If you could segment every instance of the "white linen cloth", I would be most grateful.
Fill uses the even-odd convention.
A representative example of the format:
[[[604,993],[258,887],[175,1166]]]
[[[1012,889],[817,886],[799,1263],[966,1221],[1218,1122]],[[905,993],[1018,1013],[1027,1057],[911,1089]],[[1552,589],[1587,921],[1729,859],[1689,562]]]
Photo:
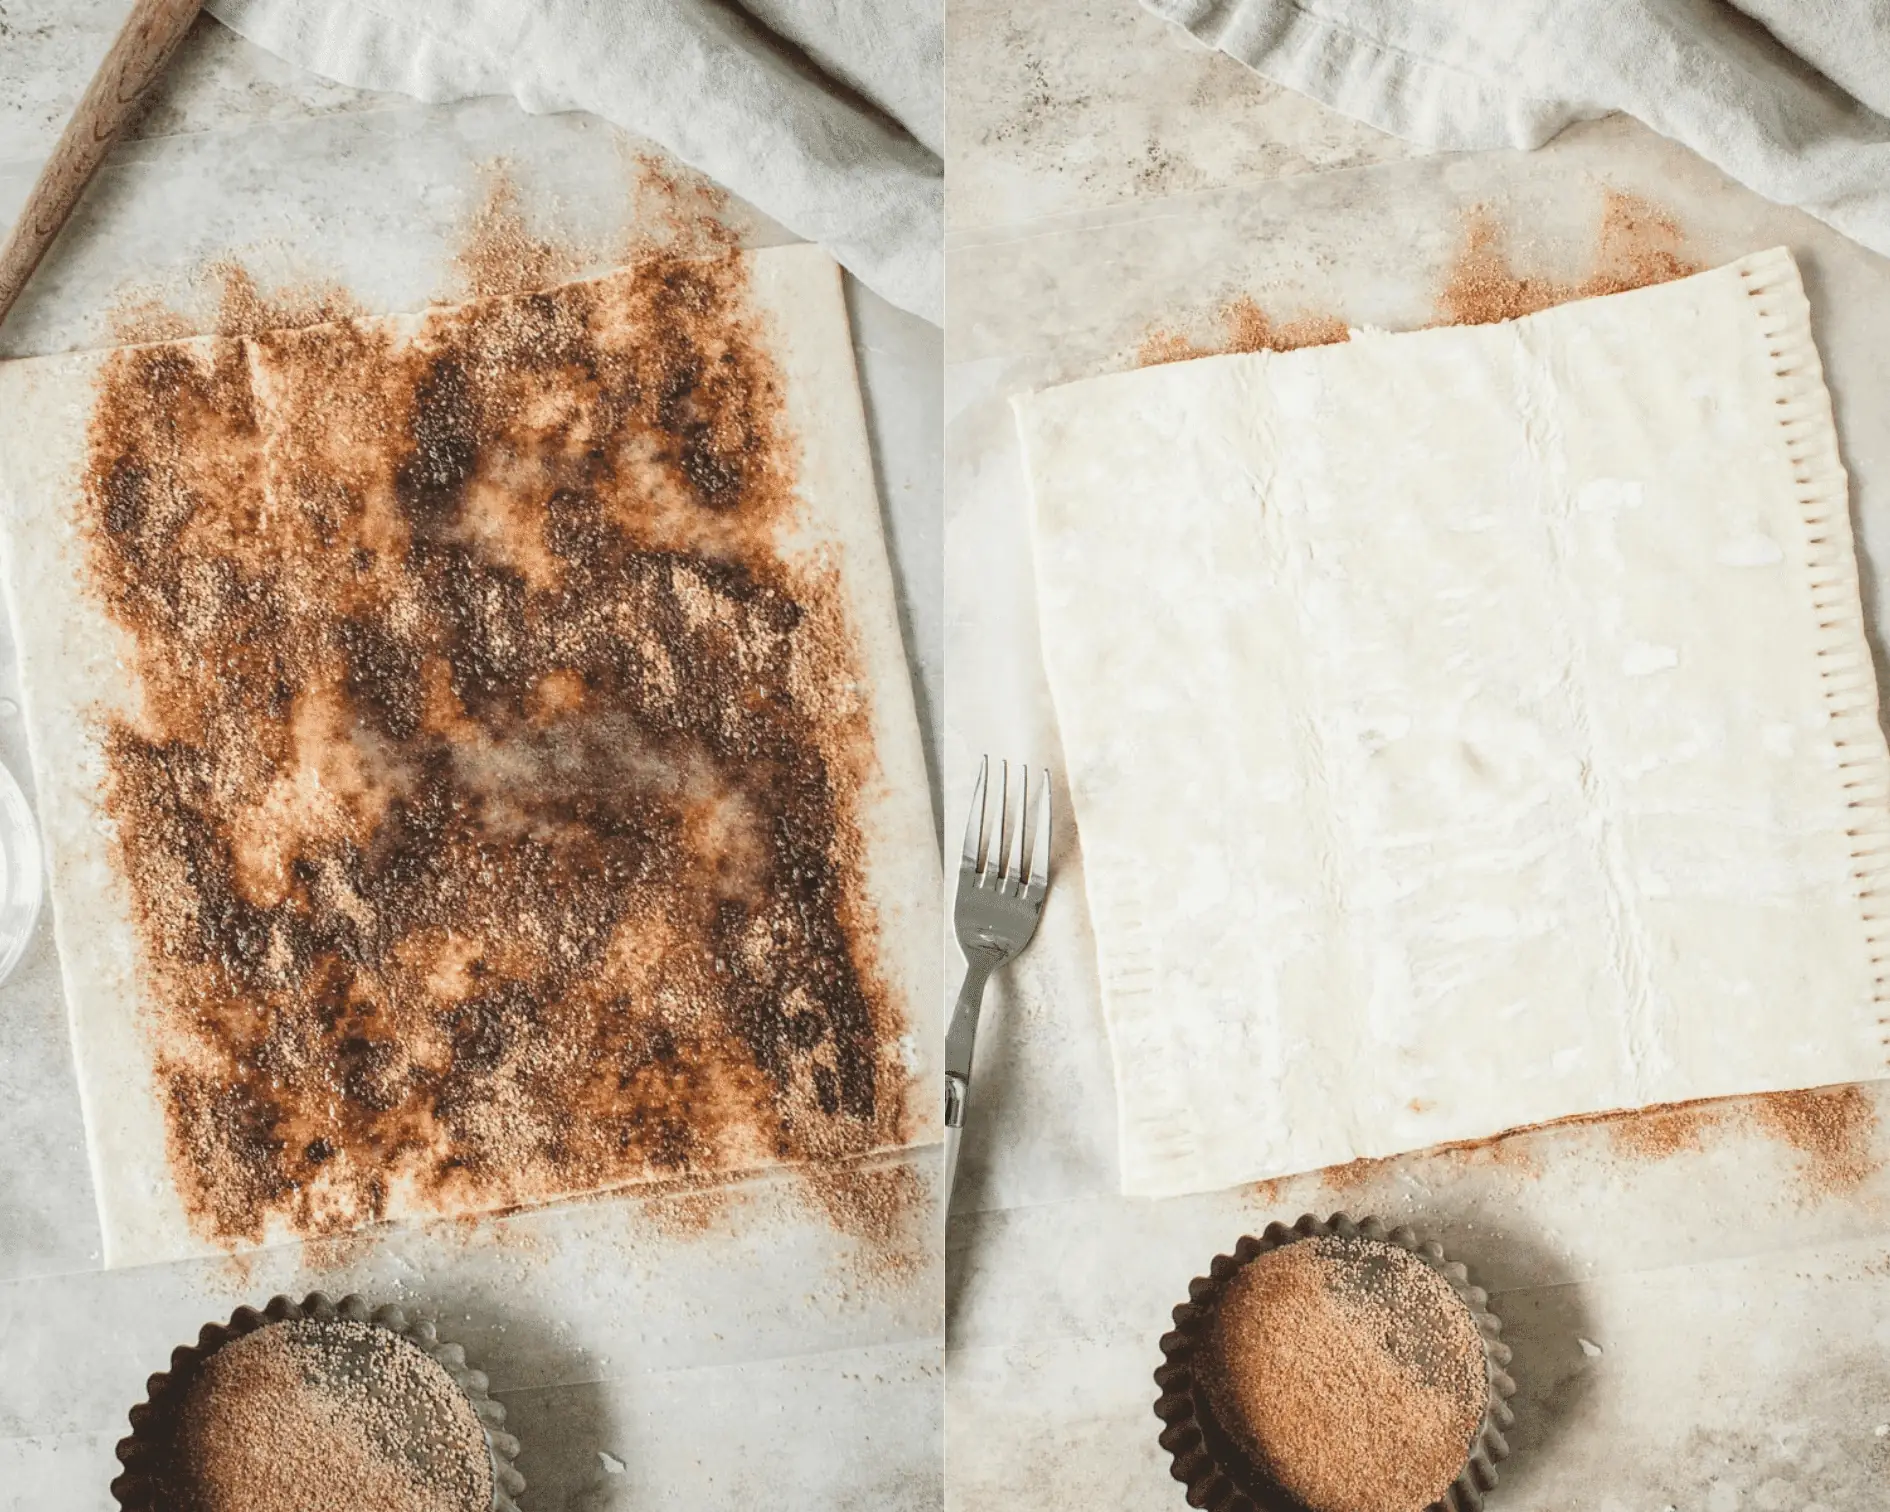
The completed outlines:
[[[291,62],[358,87],[394,91],[432,102],[507,93],[532,113],[585,109],[653,141],[828,252],[879,295],[936,323],[942,318],[942,10],[935,0],[745,0],[527,0],[209,0],[208,10],[243,36]]]
[[[1273,80],[1399,137],[1439,149],[1537,148],[1573,122],[1621,111],[1687,146],[1760,195],[1803,209],[1873,250],[1890,256],[1890,8],[1852,0],[1513,0],[1497,6],[1472,0],[1143,0],[1149,9]]]
[[[1795,263],[1779,248],[1695,277],[1487,326],[1372,335],[1317,349],[1214,357],[1085,380],[1016,401],[1029,472],[1043,645],[1082,842],[1118,1091],[1123,1190],[1135,1196],[1202,1191],[1604,1110],[1883,1076],[1890,783],[1830,409]]]

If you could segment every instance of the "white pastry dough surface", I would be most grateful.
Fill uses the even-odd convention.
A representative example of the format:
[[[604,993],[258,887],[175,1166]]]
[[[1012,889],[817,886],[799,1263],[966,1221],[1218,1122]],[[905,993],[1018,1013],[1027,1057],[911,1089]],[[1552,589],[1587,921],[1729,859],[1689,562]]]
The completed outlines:
[[[1831,414],[1795,263],[1779,248],[1698,276],[1490,326],[1374,336],[1318,349],[1209,358],[1079,382],[1017,401],[1033,496],[1043,643],[1080,828],[1118,1084],[1124,1191],[1152,1195],[1206,1190],[1598,1111],[1884,1076],[1882,901],[1890,837],[1886,758]]]

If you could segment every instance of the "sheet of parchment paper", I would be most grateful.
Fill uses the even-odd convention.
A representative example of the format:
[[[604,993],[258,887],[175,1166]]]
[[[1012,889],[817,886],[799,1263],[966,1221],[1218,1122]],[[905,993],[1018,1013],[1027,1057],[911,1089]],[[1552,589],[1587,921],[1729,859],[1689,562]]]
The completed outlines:
[[[812,248],[658,258],[592,283],[402,317],[21,362],[0,369],[8,580],[60,948],[109,1265],[160,1259],[409,1217],[486,1210],[641,1181],[857,1155],[924,1137],[908,1084],[913,992],[926,978],[935,851],[836,269]]]
[[[1031,476],[1045,654],[1081,827],[1118,1085],[1125,1193],[1159,1196],[1258,1180],[1611,1109],[1856,1080],[1884,1070],[1881,900],[1890,827],[1886,758],[1850,540],[1846,488],[1797,270],[1782,248],[1686,280],[1563,306],[1517,321],[1169,364],[1052,389],[1017,404]]]

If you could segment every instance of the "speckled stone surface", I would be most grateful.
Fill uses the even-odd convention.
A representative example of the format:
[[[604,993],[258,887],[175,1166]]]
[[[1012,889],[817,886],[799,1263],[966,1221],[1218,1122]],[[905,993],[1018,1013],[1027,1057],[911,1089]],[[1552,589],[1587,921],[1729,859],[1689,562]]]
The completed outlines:
[[[126,1412],[173,1345],[238,1304],[318,1289],[434,1310],[485,1367],[520,1436],[531,1512],[618,1512],[645,1507],[929,1510],[938,1507],[942,1264],[936,1248],[936,1145],[889,1157],[836,1188],[781,1171],[708,1194],[621,1196],[461,1225],[373,1233],[226,1261],[103,1273],[51,931],[43,917],[38,938],[0,1003],[0,1509],[106,1512]],[[266,287],[333,278],[370,311],[412,308],[456,292],[451,253],[493,161],[505,160],[537,231],[609,250],[634,225],[633,159],[650,148],[584,116],[527,117],[504,99],[438,107],[353,91],[298,72],[201,19],[128,142],[121,144],[0,337],[0,357],[62,350],[109,340],[112,304],[149,294],[202,326],[213,317],[218,285],[204,264],[234,256]],[[940,332],[849,284],[848,294],[880,488],[924,718],[939,701]],[[125,0],[0,0],[0,221],[10,219],[126,8]],[[901,1197],[910,1225],[888,1236],[829,1221],[828,1209],[856,1186]],[[0,757],[30,787],[10,647],[0,643]],[[730,218],[751,246],[788,239],[757,213],[735,205]],[[937,1029],[922,1025],[914,1055],[936,1055]]]
[[[1024,7],[999,0],[956,0],[948,9],[948,228],[959,230],[1281,177],[1408,158],[1419,150],[1269,82],[1126,0],[1048,0]]]
[[[1848,1512],[1882,1502],[1890,1448],[1890,1081],[1792,1103],[1738,1102],[1633,1124],[1545,1129],[1477,1149],[1421,1155],[1159,1203],[1118,1197],[1114,1086],[1084,895],[1081,832],[1064,822],[1037,941],[988,993],[948,1249],[947,1505],[963,1512],[1182,1512],[1152,1410],[1157,1342],[1192,1275],[1267,1221],[1342,1209],[1421,1227],[1489,1287],[1515,1353],[1517,1423],[1492,1512]],[[1670,213],[1702,264],[1783,243],[1800,259],[1835,406],[1880,662],[1889,617],[1878,585],[1890,546],[1890,265],[1806,217],[1763,202],[1685,151],[1622,119],[1577,128],[1536,155],[1413,156],[1303,102],[1267,117],[1265,85],[1229,79],[1221,104],[1198,110],[1192,82],[1225,66],[1165,37],[1131,4],[1058,0],[1029,23],[980,0],[954,7],[954,69],[979,81],[974,106],[955,92],[947,337],[945,782],[956,811],[983,751],[1060,766],[1055,720],[1039,664],[1025,503],[1009,395],[1130,365],[1153,329],[1211,333],[1217,308],[1244,294],[1278,317],[1318,313],[1399,330],[1437,319],[1437,293],[1476,205],[1506,227],[1518,267],[1565,278],[1586,271],[1607,189],[1635,193]],[[1191,169],[1167,185],[1137,177],[1143,135]],[[1278,131],[1278,153],[1213,160],[1218,128],[1231,140]],[[999,79],[1041,78],[1054,110],[1037,110]],[[1092,124],[1105,100],[1116,125]]]
[[[209,17],[201,15],[158,82],[130,134],[133,139],[245,128],[325,114],[376,109],[405,103],[394,97],[362,91],[302,71],[247,43]],[[0,160],[22,156],[36,162],[50,150],[70,112],[76,89],[86,83],[85,62],[103,55],[127,10],[121,0],[10,0],[0,11]]]

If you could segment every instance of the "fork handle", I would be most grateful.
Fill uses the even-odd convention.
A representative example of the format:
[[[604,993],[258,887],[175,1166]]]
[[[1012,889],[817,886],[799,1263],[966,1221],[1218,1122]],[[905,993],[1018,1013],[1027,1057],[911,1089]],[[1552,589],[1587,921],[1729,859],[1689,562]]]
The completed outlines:
[[[973,1053],[983,994],[990,976],[1000,961],[980,949],[966,949],[966,973],[947,1030],[945,1044],[945,1067],[948,1077],[955,1076],[963,1083],[961,1094],[968,1089],[971,1074]]]
[[[968,1090],[968,1086],[964,1078],[948,1072],[946,1076],[946,1092],[944,1130],[944,1202],[948,1211],[956,1175]]]
[[[966,951],[967,971],[948,1027],[945,1046],[946,1084],[944,1144],[944,1205],[948,1214],[955,1183],[962,1132],[968,1104],[971,1067],[983,992],[997,961],[980,951]]]
[[[959,1153],[962,1137],[962,1126],[947,1124],[944,1131],[944,1209],[949,1216],[951,1197],[955,1184]]]

